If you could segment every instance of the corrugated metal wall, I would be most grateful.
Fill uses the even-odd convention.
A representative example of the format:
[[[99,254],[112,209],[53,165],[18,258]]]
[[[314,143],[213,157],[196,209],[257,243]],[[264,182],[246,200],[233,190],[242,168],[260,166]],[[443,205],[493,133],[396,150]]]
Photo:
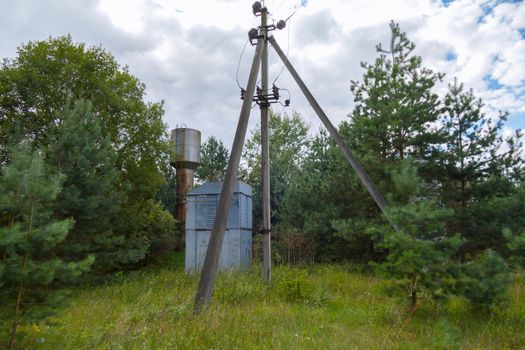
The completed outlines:
[[[223,182],[213,182],[202,185],[186,194],[186,245],[185,268],[189,272],[198,270],[202,267],[215,217]],[[239,269],[250,265],[252,254],[252,196],[251,187],[238,180],[234,187],[234,193],[232,202],[229,212],[226,230],[221,252],[219,265],[220,269]]]

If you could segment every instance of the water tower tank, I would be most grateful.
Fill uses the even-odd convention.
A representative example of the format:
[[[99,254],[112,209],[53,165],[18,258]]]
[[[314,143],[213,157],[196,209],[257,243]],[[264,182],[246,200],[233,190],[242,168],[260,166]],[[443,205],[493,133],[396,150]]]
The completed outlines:
[[[173,129],[171,133],[171,138],[174,143],[175,149],[174,159],[170,163],[176,168],[176,186],[177,190],[176,197],[176,218],[181,223],[179,235],[179,250],[184,246],[184,240],[185,236],[184,231],[185,222],[186,204],[185,195],[193,187],[194,181],[194,171],[200,163],[201,141],[201,133],[197,130],[184,127]]]
[[[201,139],[201,134],[198,130],[187,128],[177,128],[172,130],[171,137],[175,144],[175,158],[172,162],[172,165],[177,169],[195,169],[200,163]]]

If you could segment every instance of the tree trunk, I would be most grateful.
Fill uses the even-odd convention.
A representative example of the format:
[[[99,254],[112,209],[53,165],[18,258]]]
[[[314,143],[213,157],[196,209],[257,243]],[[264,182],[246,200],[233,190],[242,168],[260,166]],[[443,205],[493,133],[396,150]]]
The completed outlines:
[[[413,275],[415,276],[412,276],[411,291],[411,309],[413,313],[416,309],[417,303],[417,276]]]
[[[14,226],[15,216],[14,214],[11,214],[8,225],[8,229],[10,229]],[[0,262],[5,260],[7,257],[7,251],[4,250],[1,254],[0,258]]]
[[[20,278],[17,294],[15,310],[15,314],[12,326],[12,330],[10,340],[8,346],[9,350],[13,349],[16,341],[17,329],[21,303],[22,297],[22,293],[24,285],[23,284],[23,274],[25,270],[27,262],[27,252],[24,256],[22,271],[22,275]]]
[[[25,251],[24,257],[17,293],[16,303],[15,310],[15,314],[12,326],[12,330],[10,340],[8,346],[9,350],[13,349],[16,341],[18,322],[19,317],[22,298],[22,294],[24,286],[24,276],[27,264],[29,252]],[[32,229],[34,209],[34,203],[35,199],[32,197],[30,209],[30,214],[27,234],[30,235]]]
[[[417,304],[417,291],[415,290],[413,290],[411,296],[411,308],[413,312],[416,308]]]

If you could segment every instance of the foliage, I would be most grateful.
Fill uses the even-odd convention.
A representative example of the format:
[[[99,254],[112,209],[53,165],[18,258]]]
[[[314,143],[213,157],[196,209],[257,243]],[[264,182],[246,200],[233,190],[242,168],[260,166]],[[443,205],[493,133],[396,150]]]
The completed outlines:
[[[390,26],[392,39],[389,51],[384,51],[379,44],[376,48],[380,54],[373,64],[361,63],[365,70],[362,82],[352,81],[351,87],[356,105],[349,122],[340,123],[339,131],[349,146],[353,149],[366,170],[382,192],[391,194],[391,200],[401,200],[389,175],[400,169],[402,159],[418,159],[418,173],[425,178],[424,166],[432,153],[432,147],[442,141],[442,134],[434,127],[439,117],[439,96],[431,89],[442,79],[442,75],[423,67],[421,57],[413,55],[414,45],[394,22]],[[354,172],[335,145],[325,133],[320,133],[315,139],[303,163],[304,171],[293,180],[284,202],[284,215],[286,223],[316,238],[319,249],[317,255],[324,259],[350,259],[364,261],[379,258],[382,254],[367,231],[371,227],[383,224],[382,214],[359,182]]]
[[[120,67],[112,54],[99,47],[87,47],[83,44],[75,44],[69,35],[42,41],[29,42],[18,48],[18,56],[14,59],[4,61],[0,71],[0,109],[2,117],[2,143],[18,127],[24,135],[37,141],[37,145],[47,145],[53,136],[58,125],[57,119],[67,98],[73,101],[82,98],[89,99],[93,103],[92,111],[95,117],[99,119],[103,133],[108,136],[117,150],[118,157],[117,164],[124,171],[130,162],[136,164],[139,159],[160,159],[168,146],[164,137],[165,130],[161,119],[162,111],[162,104],[143,102],[145,87],[138,79],[129,74],[127,67]]]
[[[525,266],[525,231],[517,234],[513,234],[511,230],[505,229],[503,233],[504,236],[508,242],[507,246],[512,253],[512,256],[516,262],[522,266]]]
[[[352,81],[351,90],[354,95],[355,106],[350,124],[354,149],[361,153],[368,153],[379,159],[392,161],[410,156],[414,157],[423,158],[427,156],[429,146],[439,140],[439,134],[433,131],[432,127],[439,115],[439,97],[432,89],[436,83],[442,79],[443,75],[423,67],[421,57],[413,55],[414,45],[401,30],[398,24],[391,22],[390,26],[391,34],[391,43],[389,51],[382,50],[381,44],[377,45],[377,50],[380,54],[373,64],[361,63],[362,67],[366,70],[363,76],[363,82]]]
[[[162,185],[157,194],[156,199],[162,203],[165,209],[169,212],[175,217],[176,213],[176,196],[173,194],[176,194],[176,171],[173,166],[169,166],[164,168],[164,175],[166,182]]]
[[[291,116],[275,114],[271,112],[269,118],[269,142],[270,164],[270,192],[272,213],[271,215],[272,225],[279,223],[281,219],[282,201],[291,183],[292,178],[298,174],[310,143],[308,135],[308,124],[298,113]],[[258,226],[261,221],[262,181],[260,129],[253,129],[249,139],[246,143],[243,155],[245,166],[241,171],[243,179],[253,187],[254,226]]]
[[[162,103],[145,102],[145,85],[129,73],[128,68],[119,65],[112,54],[100,47],[88,47],[82,43],[74,43],[70,35],[39,41],[29,42],[19,47],[16,58],[4,60],[0,70],[0,163],[8,162],[9,158],[5,150],[8,139],[25,138],[32,140],[33,147],[50,148],[49,158],[55,167],[64,157],[64,171],[70,173],[65,183],[66,189],[60,200],[60,216],[71,215],[77,220],[71,239],[63,253],[69,256],[76,251],[86,255],[92,248],[97,256],[97,268],[112,269],[126,262],[131,263],[143,258],[149,246],[136,238],[145,234],[133,230],[148,225],[148,221],[137,224],[136,219],[144,216],[138,210],[154,199],[165,181],[164,171],[169,165],[169,143],[162,118],[163,112]],[[88,126],[87,130],[76,130],[77,135],[63,134],[64,128],[72,128],[63,121],[68,113],[78,113],[77,122]],[[63,110],[67,101],[76,101],[81,99],[91,100],[90,113],[73,108],[73,112]],[[59,149],[62,143],[76,145],[77,149]],[[85,171],[89,163],[99,166],[95,171]],[[86,240],[86,234],[96,233],[96,240]],[[76,168],[76,160],[81,160],[81,167]],[[90,137],[94,144],[88,147]],[[156,236],[164,233],[158,232],[150,234]],[[102,213],[99,218],[94,217],[96,213]]]
[[[525,215],[524,208],[519,209],[518,205],[507,203],[518,191],[513,182],[519,172],[523,160],[520,153],[521,144],[518,140],[522,136],[518,130],[513,137],[502,137],[502,130],[507,114],[502,112],[496,119],[483,114],[483,103],[473,95],[472,91],[464,91],[463,84],[454,83],[449,85],[449,91],[444,99],[444,113],[441,119],[446,142],[436,151],[436,155],[431,171],[440,184],[440,200],[448,207],[454,209],[455,216],[447,223],[451,230],[462,233],[467,242],[462,248],[462,258],[467,253],[473,253],[491,247],[500,251],[504,250],[504,240],[501,233],[508,221],[510,212],[518,217]],[[509,204],[514,207],[512,211],[504,212],[500,210],[504,205],[508,209]],[[525,226],[523,219],[518,221]]]
[[[498,306],[507,300],[507,291],[511,280],[510,271],[504,259],[491,250],[487,250],[480,259],[467,262],[462,267],[462,277],[458,284],[458,293],[464,296],[472,302],[476,307],[487,308]]]
[[[204,143],[201,148],[201,162],[195,173],[196,178],[202,183],[220,181],[224,180],[226,169],[228,164],[229,154],[228,150],[221,140],[219,140],[213,136],[210,136]]]
[[[35,287],[46,286],[57,280],[62,280],[77,276],[84,270],[88,269],[94,258],[88,255],[82,262],[65,262],[54,256],[53,252],[56,246],[65,239],[73,223],[71,219],[56,220],[52,219],[52,209],[63,178],[57,175],[52,175],[44,162],[43,153],[39,151],[31,152],[28,143],[13,146],[10,156],[11,163],[3,167],[0,180],[0,213],[8,218],[8,225],[0,228],[0,268],[1,304],[14,302],[14,319],[9,347],[12,347],[16,338],[17,328],[22,307],[35,291]]]
[[[416,307],[418,295],[422,290],[426,290],[438,297],[445,296],[452,291],[447,284],[450,274],[456,263],[454,257],[462,241],[458,236],[452,236],[446,232],[444,222],[451,214],[449,210],[439,208],[435,202],[422,196],[420,179],[416,175],[416,169],[405,162],[401,171],[392,173],[392,177],[398,193],[404,195],[407,199],[406,204],[391,206],[388,210],[388,214],[392,221],[396,223],[399,229],[395,230],[385,225],[370,228],[368,232],[379,242],[377,246],[388,251],[387,259],[379,263],[372,263],[381,272],[389,278],[395,279],[406,288],[410,297],[412,309]]]
[[[374,204],[365,200],[357,200],[357,198],[366,198],[367,194],[361,187],[355,174],[341,154],[339,150],[323,129],[313,137],[304,159],[300,173],[294,176],[283,199],[282,220],[280,229],[289,232],[297,231],[306,236],[307,240],[314,240],[316,261],[331,260],[338,260],[349,258],[360,260],[370,254],[370,240],[362,233],[368,222],[366,218],[359,224],[353,219],[352,237],[341,230],[333,228],[338,225],[336,221],[348,218],[356,219],[361,213],[365,213],[370,210],[375,213],[375,208]]]
[[[165,210],[162,204],[153,200],[149,200],[141,203],[135,203],[134,207],[127,209],[136,214],[130,217],[125,223],[119,220],[117,222],[117,227],[125,227],[133,233],[126,242],[126,246],[128,246],[126,258],[128,263],[136,262],[141,260],[149,255],[173,250],[176,244],[176,235],[175,230],[176,226],[176,222],[173,216]],[[129,216],[125,215],[122,217],[126,218]]]
[[[54,165],[65,177],[62,188],[55,202],[55,217],[60,218],[73,218],[75,222],[68,237],[57,247],[57,254],[68,261],[73,260],[91,255],[95,256],[94,270],[100,270],[119,263],[119,254],[127,255],[124,235],[116,233],[112,226],[120,212],[124,197],[123,189],[119,184],[119,175],[116,168],[116,153],[109,139],[103,135],[100,126],[100,121],[94,117],[91,111],[92,106],[90,102],[83,100],[76,102],[72,108],[67,104],[58,128],[58,135],[56,143],[50,146],[48,163]]]

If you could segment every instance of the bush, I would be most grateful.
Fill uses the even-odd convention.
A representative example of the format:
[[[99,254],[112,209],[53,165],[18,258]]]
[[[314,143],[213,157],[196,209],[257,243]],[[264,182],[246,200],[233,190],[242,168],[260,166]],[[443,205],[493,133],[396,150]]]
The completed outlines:
[[[488,309],[494,306],[499,305],[507,301],[507,292],[511,279],[510,270],[502,257],[491,250],[487,250],[480,259],[465,263],[462,267],[462,273],[458,284],[458,288],[457,292],[469,300],[477,307],[484,309]]]
[[[280,275],[274,275],[274,290],[279,297],[289,302],[296,303],[302,303],[314,306],[320,306],[325,304],[329,298],[327,290],[321,286],[314,284],[312,280],[309,277],[307,270],[294,268],[287,268],[283,266],[279,269]]]

